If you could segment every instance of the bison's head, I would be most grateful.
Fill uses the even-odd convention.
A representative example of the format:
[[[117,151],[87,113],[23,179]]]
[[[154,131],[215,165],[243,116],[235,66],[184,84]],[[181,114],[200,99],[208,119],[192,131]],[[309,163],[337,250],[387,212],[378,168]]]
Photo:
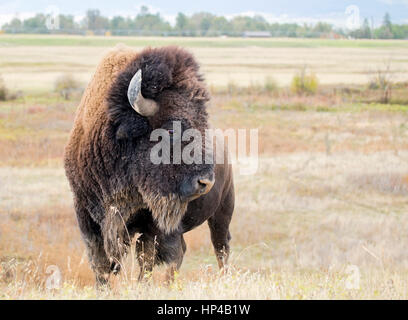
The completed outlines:
[[[199,71],[199,67],[192,55],[184,50],[176,47],[167,47],[155,49],[146,49],[137,56],[118,77],[112,88],[110,96],[111,115],[115,120],[117,128],[117,139],[127,138],[128,147],[123,149],[130,160],[126,173],[134,177],[135,186],[142,197],[145,204],[152,212],[154,218],[162,229],[168,232],[176,229],[187,208],[189,202],[209,192],[214,184],[214,165],[204,160],[209,153],[209,143],[205,144],[205,131],[208,127],[208,116],[206,110],[206,104],[209,99],[209,95]],[[170,139],[170,163],[155,164],[151,160],[152,151],[159,141],[151,141],[151,133],[157,129],[162,129],[161,132],[168,132]],[[200,146],[201,163],[186,163],[181,155],[185,146],[191,144],[192,140]],[[202,134],[200,140],[196,137],[189,141],[182,141],[181,137],[185,131],[193,128]],[[181,150],[175,150],[175,145],[181,146]],[[136,132],[138,136],[134,137],[131,132]],[[138,133],[142,127],[143,134]],[[198,159],[196,154],[193,159]]]

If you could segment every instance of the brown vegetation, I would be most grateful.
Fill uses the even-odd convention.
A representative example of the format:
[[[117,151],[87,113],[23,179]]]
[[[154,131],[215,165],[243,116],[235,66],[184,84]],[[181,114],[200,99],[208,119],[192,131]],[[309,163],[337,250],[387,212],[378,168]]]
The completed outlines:
[[[406,292],[399,273],[406,265],[404,242],[407,227],[402,219],[406,206],[404,199],[408,193],[407,115],[401,111],[386,111],[375,105],[343,104],[344,98],[337,95],[295,96],[282,92],[251,94],[252,88],[238,94],[220,91],[214,94],[210,111],[213,126],[223,128],[260,128],[260,167],[256,177],[236,174],[237,207],[232,228],[232,260],[235,276],[218,278],[207,229],[203,226],[187,235],[188,249],[182,275],[176,284],[184,290],[164,288],[157,282],[161,297],[187,297],[195,292],[197,297],[212,297],[215,293],[206,293],[203,286],[208,282],[220,286],[233,286],[234,277],[239,277],[249,293],[255,284],[269,283],[273,286],[249,297],[223,288],[219,297],[295,298],[332,297],[389,297],[388,291],[380,291],[390,280],[394,281],[393,294],[397,297],[405,297]],[[59,294],[69,298],[96,297],[96,292],[87,288],[93,281],[75,219],[70,193],[62,168],[62,151],[72,124],[76,101],[68,102],[57,97],[33,96],[15,103],[3,102],[0,106],[0,176],[4,186],[0,190],[0,210],[3,217],[0,226],[1,289],[4,298],[25,298],[52,294],[44,288],[48,278],[47,267],[55,264],[61,271],[64,284]],[[130,256],[127,272],[115,281],[113,295],[149,298],[152,293],[148,288],[142,288],[128,279],[137,276],[137,270]],[[345,267],[350,264],[359,265],[362,275],[363,289],[359,291],[344,290]],[[303,282],[323,282],[332,278],[333,292],[327,287],[321,291],[311,285],[310,290],[301,289]],[[238,231],[243,220],[248,231],[244,234]],[[123,292],[131,282],[135,287],[128,293]],[[158,282],[163,275],[159,270],[153,280]],[[205,270],[200,278],[196,276],[199,269]],[[372,273],[379,277],[373,285]]]
[[[69,101],[51,90],[57,74],[72,72],[79,81],[87,80],[101,50],[94,47],[77,47],[65,56],[66,47],[34,48],[28,62],[25,47],[4,48],[2,70],[8,88],[16,91],[19,78],[28,91],[14,100],[0,102],[0,299],[55,298],[86,299],[90,298],[183,299],[229,298],[290,299],[363,299],[368,298],[407,299],[408,286],[406,282],[408,229],[406,216],[408,188],[408,85],[401,76],[393,79],[392,94],[384,105],[383,88],[367,85],[366,63],[376,67],[385,54],[385,49],[291,48],[234,48],[224,49],[206,48],[195,49],[211,85],[210,123],[217,128],[258,128],[260,160],[257,174],[253,176],[239,176],[239,163],[235,167],[237,203],[231,228],[232,240],[231,273],[219,276],[210,242],[207,224],[189,233],[186,238],[188,248],[181,272],[174,284],[168,287],[162,285],[163,271],[159,270],[153,274],[154,286],[137,284],[137,264],[130,253],[124,274],[114,280],[111,292],[98,293],[93,289],[94,277],[89,267],[73,210],[72,199],[62,166],[62,153],[74,120],[74,113],[79,101],[79,95],[72,95]],[[316,93],[308,95],[292,93],[288,86],[299,65],[299,56],[305,60],[321,82]],[[62,282],[59,289],[47,289],[51,266],[57,266],[61,272]],[[360,276],[360,285],[354,289],[347,288],[350,266],[357,266]],[[43,50],[49,50],[52,61],[44,61]],[[355,76],[359,85],[342,85]],[[405,48],[396,52],[395,58],[404,59]],[[403,69],[403,61],[392,66]],[[245,223],[246,233],[241,232]]]

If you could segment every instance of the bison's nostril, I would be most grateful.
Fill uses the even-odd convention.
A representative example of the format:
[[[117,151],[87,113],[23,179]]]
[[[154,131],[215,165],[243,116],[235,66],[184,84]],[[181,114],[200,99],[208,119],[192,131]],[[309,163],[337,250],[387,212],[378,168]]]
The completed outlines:
[[[205,194],[209,192],[213,186],[215,181],[214,180],[204,179],[199,179],[198,182],[199,184],[203,189],[202,193]]]
[[[208,186],[207,185],[206,181],[199,180],[198,182],[200,186],[204,187]]]
[[[199,178],[195,177],[192,179],[185,179],[181,185],[180,188],[180,194],[182,198],[187,200],[190,201],[196,199],[201,196],[206,194],[211,190],[213,186],[215,181],[212,177],[212,179],[197,177]]]

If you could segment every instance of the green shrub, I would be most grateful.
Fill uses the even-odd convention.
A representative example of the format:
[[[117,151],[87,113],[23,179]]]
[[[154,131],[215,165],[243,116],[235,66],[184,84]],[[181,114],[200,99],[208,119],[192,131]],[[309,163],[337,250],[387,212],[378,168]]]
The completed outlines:
[[[56,79],[55,84],[55,91],[59,93],[64,99],[69,100],[73,93],[77,92],[81,90],[81,86],[79,82],[72,75],[68,74],[65,74]]]
[[[318,80],[317,76],[313,73],[311,72],[307,73],[305,67],[304,67],[293,77],[291,85],[291,91],[297,94],[314,94],[317,92],[318,86]]]

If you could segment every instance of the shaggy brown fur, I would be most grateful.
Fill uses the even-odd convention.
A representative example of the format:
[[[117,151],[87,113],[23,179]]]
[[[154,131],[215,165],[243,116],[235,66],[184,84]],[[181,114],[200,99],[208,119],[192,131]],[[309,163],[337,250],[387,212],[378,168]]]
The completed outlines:
[[[133,235],[137,232],[142,233],[137,249],[142,271],[151,269],[154,263],[166,262],[179,267],[186,249],[182,234],[208,220],[218,260],[222,262],[227,255],[230,236],[228,230],[234,203],[231,169],[228,165],[190,164],[153,165],[150,160],[150,150],[156,144],[149,139],[151,131],[157,128],[169,128],[174,121],[180,121],[183,129],[196,128],[203,133],[208,126],[206,106],[209,96],[197,64],[191,54],[176,46],[156,49],[146,49],[139,53],[125,48],[119,48],[107,54],[98,67],[82,98],[65,152],[65,170],[74,195],[75,208],[81,233],[87,246],[90,262],[99,283],[105,283],[111,271],[115,272],[119,270],[121,258],[125,255]],[[139,69],[143,70],[142,95],[157,102],[160,110],[148,119],[134,112],[127,99],[127,88],[132,77]],[[195,177],[215,177],[216,183],[209,193],[193,201],[186,202],[179,187]]]

